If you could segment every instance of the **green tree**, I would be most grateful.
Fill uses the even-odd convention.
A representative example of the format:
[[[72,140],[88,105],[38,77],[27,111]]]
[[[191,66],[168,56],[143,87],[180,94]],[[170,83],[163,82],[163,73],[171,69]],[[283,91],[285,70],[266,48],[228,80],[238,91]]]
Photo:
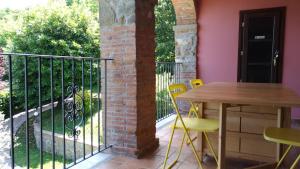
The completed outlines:
[[[173,27],[176,23],[176,18],[174,9],[171,0],[159,0],[157,5],[155,9],[155,13],[156,19],[155,23],[156,41],[156,49],[155,51],[156,61],[160,61],[169,62],[175,61],[175,43]]]
[[[0,48],[4,49],[9,43],[10,41],[10,37],[14,35],[15,34],[19,24],[19,17],[20,11],[16,10],[6,9],[1,9],[0,12]]]
[[[74,6],[61,6],[41,7],[28,10],[23,12],[21,18],[21,25],[15,35],[11,37],[11,44],[8,48],[8,50],[18,53],[28,53],[52,55],[67,56],[98,57],[100,56],[99,41],[99,25],[93,13],[81,6],[76,5]],[[22,110],[24,107],[25,86],[24,79],[25,75],[24,67],[25,57],[13,57],[12,65],[13,71],[13,87],[14,105],[16,110]],[[38,59],[34,58],[28,58],[28,102],[29,108],[36,107],[38,103]],[[42,98],[43,102],[48,102],[51,96],[50,85],[50,59],[42,59]],[[81,62],[75,61],[75,71],[72,71],[72,60],[65,60],[65,85],[69,86],[72,80],[73,75],[75,75],[75,83],[81,84]],[[54,96],[56,100],[61,96],[61,60],[53,59],[53,70]],[[89,85],[88,81],[89,63],[84,63],[85,68],[86,84]],[[93,76],[95,73],[95,69],[93,69]]]
[[[67,5],[68,6],[77,5],[81,6],[85,6],[85,7],[89,8],[90,11],[98,15],[99,9],[99,0],[65,0],[65,1]]]

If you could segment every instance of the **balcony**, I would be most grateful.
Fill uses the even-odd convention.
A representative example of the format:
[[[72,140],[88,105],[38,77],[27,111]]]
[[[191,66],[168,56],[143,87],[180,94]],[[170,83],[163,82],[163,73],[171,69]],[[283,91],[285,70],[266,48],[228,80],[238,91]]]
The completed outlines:
[[[112,147],[107,141],[106,96],[108,91],[106,86],[111,84],[107,84],[107,66],[113,59],[103,59],[84,57],[62,56],[27,54],[2,54],[2,59],[7,63],[8,85],[9,90],[7,94],[7,98],[9,102],[9,106],[6,113],[7,119],[1,124],[7,127],[6,134],[10,133],[10,139],[6,138],[6,143],[11,144],[8,148],[10,148],[11,157],[6,159],[11,161],[7,165],[13,164],[16,168],[20,167],[35,168],[44,164],[45,168],[52,163],[57,167],[69,168]],[[180,83],[180,77],[181,63],[156,62],[156,122],[165,124],[162,121],[174,114],[170,98],[167,92],[167,86],[172,83]]]
[[[8,165],[14,164],[14,168],[23,167],[31,168],[40,167],[49,168],[51,165],[57,168],[80,168],[84,167],[101,169],[128,168],[162,168],[164,157],[167,147],[171,131],[168,126],[174,117],[174,111],[172,107],[171,101],[166,89],[169,84],[181,82],[180,74],[182,63],[156,62],[156,115],[157,129],[156,136],[160,141],[160,147],[155,151],[147,155],[142,159],[138,159],[117,155],[111,152],[112,144],[107,143],[107,124],[106,96],[109,91],[107,88],[107,66],[113,59],[103,59],[84,57],[40,55],[28,54],[1,54],[8,65],[9,109],[9,117],[2,124],[7,126],[10,131],[6,130],[10,136],[6,142],[12,143],[9,147],[11,157],[7,157]],[[177,165],[180,168],[197,168],[197,161],[193,158],[193,154],[188,145],[184,145],[183,152]],[[228,168],[240,169],[259,164],[261,162],[232,158],[228,158],[227,161]],[[172,146],[170,159],[175,159],[177,155],[175,151],[178,148],[183,132],[176,132],[174,138],[175,141]],[[206,169],[215,168],[216,166],[214,159],[209,156],[204,156],[204,165]],[[20,92],[24,92],[24,98],[19,102],[16,98]],[[298,123],[294,121],[293,128],[300,128]],[[29,68],[31,64],[36,64],[36,68]],[[20,75],[24,82],[18,81]],[[20,69],[24,71],[18,75]],[[19,105],[24,106],[24,111]],[[30,101],[29,98],[37,98]],[[298,153],[295,151],[291,156]],[[184,109],[184,105],[180,106]]]
[[[280,43],[284,50],[274,52],[275,60],[267,59],[273,67],[279,66],[278,76],[282,73],[283,84],[300,93],[299,82],[297,77],[299,61],[297,57],[297,46],[299,38],[299,23],[297,18],[299,11],[299,2],[279,0],[275,2],[247,2],[239,1],[228,3],[206,0],[172,0],[176,12],[175,41],[176,63],[155,63],[154,58],[155,52],[154,11],[155,1],[117,1],[100,0],[101,50],[101,55],[104,59],[85,57],[36,55],[28,54],[4,54],[8,71],[8,94],[6,98],[9,102],[7,120],[0,123],[8,126],[2,131],[4,140],[8,140],[1,151],[6,153],[0,160],[6,162],[6,166],[0,168],[112,168],[161,168],[163,161],[170,132],[169,126],[174,114],[166,88],[170,83],[188,83],[190,79],[200,77],[209,83],[215,81],[237,82],[241,73],[238,69],[240,58],[244,53],[238,47],[238,30],[245,26],[245,23],[238,24],[238,14],[242,10],[287,6],[287,12],[285,45]],[[288,127],[300,128],[299,121],[290,120],[299,113],[299,109],[292,110],[293,117],[288,113],[282,118],[282,112],[274,106],[254,108],[246,104],[242,105],[232,104],[228,111],[228,123],[225,117],[217,116],[219,103],[208,105],[209,111],[203,114],[208,118],[222,118],[222,124],[228,124],[228,129],[222,125],[223,133],[214,136],[216,145],[218,137],[226,141],[226,132],[235,138],[222,146],[222,157],[226,153],[226,166],[224,158],[220,161],[221,168],[239,169],[270,161],[274,162],[280,154],[280,147],[263,139],[263,128],[270,126],[283,126],[283,120],[292,121],[292,126],[288,123],[284,124]],[[183,154],[174,168],[197,168],[197,164],[188,146],[184,145]],[[201,154],[204,158],[203,163],[205,169],[216,168],[216,164],[209,155]],[[178,148],[182,133],[176,132],[170,159],[176,156],[174,149]],[[282,167],[290,166],[291,162],[299,153],[299,149],[294,149]],[[261,44],[264,35],[257,34],[255,44]],[[258,69],[252,68],[256,78],[264,74]],[[266,67],[266,64],[251,63],[247,66]],[[183,103],[181,107],[184,113],[189,108]],[[198,146],[202,154],[205,145],[201,143]],[[268,52],[271,57],[273,45]],[[276,83],[282,78],[273,78]],[[244,80],[246,69],[242,69]],[[245,148],[242,142],[247,143]],[[262,52],[256,48],[256,52]],[[261,78],[261,82],[267,79]]]

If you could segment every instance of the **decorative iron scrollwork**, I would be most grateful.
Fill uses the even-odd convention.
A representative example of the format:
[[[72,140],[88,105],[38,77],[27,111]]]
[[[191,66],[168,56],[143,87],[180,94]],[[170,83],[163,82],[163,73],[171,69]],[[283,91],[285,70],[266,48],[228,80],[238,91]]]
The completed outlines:
[[[79,92],[79,88],[77,85],[73,85],[73,84],[67,88],[68,97],[64,99],[65,111],[65,126],[67,130],[66,133],[67,133],[69,137],[73,137],[77,139],[81,132],[80,129],[80,127],[83,122],[83,114],[82,110],[83,104],[83,100],[82,96],[78,94]]]

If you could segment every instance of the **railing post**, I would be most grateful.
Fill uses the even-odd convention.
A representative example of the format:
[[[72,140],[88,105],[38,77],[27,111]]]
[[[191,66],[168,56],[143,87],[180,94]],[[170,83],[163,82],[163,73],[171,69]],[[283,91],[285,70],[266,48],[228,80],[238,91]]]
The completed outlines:
[[[77,157],[76,156],[76,128],[75,130],[76,124],[76,117],[75,113],[76,109],[76,98],[75,91],[76,93],[75,84],[75,61],[73,57],[72,62],[72,88],[73,108],[72,112],[73,120],[73,133],[72,131],[73,137],[73,145],[74,149],[73,150],[74,157],[73,161],[74,159],[74,164],[76,164]]]
[[[52,125],[51,123],[52,127],[52,168],[55,169],[55,132],[54,125],[55,127],[54,118],[55,120],[54,115],[54,107],[53,102],[54,104],[53,97],[53,57],[51,57],[50,60],[50,83],[51,99],[51,117],[52,121],[51,119]]]
[[[93,70],[92,72],[93,66],[93,61],[91,58],[90,63],[90,112],[91,118],[90,116],[91,120],[91,155],[93,155],[93,110],[92,103],[93,105],[92,94],[92,86],[93,88],[92,83],[92,74]]]
[[[105,88],[104,93],[105,97],[104,101],[105,99],[104,114],[104,144],[106,149],[107,147],[107,60],[105,60],[104,62],[105,70],[104,68],[105,72],[105,77],[104,81],[105,85]]]
[[[10,129],[11,141],[10,139],[11,143],[11,168],[14,169],[14,162],[15,164],[14,155],[14,126],[13,111],[12,94],[12,60],[11,55],[8,55],[9,67],[9,103],[10,119]]]
[[[28,119],[29,121],[28,105],[28,78],[27,80],[28,76],[28,59],[26,55],[24,58],[24,65],[25,79],[24,77],[25,83],[25,104],[26,120],[26,161],[27,169],[29,169],[30,165],[29,150],[29,123]]]
[[[85,119],[86,121],[85,116],[85,91],[84,91],[85,89],[84,84],[85,86],[84,77],[84,59],[81,60],[82,74],[82,94],[83,106],[82,104],[83,108],[82,106],[83,120],[83,159],[85,159],[86,154],[85,150],[86,152],[85,143]]]
[[[40,168],[43,169],[43,132],[42,125],[43,127],[42,118],[42,103],[41,99],[42,101],[41,88],[41,77],[42,79],[41,70],[41,57],[39,57],[38,60],[38,82],[39,90],[38,88],[39,92],[39,115],[40,131],[40,165],[41,163]]]
[[[65,119],[65,115],[64,100],[64,59],[62,59],[61,62],[61,95],[62,99],[61,102],[62,106],[61,104],[62,113],[63,117],[62,116],[63,128],[63,168],[65,169],[66,167],[66,150],[65,133],[65,123],[66,123]]]
[[[97,106],[98,122],[98,152],[100,152],[100,141],[101,143],[100,136],[100,125],[101,127],[100,122],[100,74],[99,76],[100,72],[100,62],[97,58]]]

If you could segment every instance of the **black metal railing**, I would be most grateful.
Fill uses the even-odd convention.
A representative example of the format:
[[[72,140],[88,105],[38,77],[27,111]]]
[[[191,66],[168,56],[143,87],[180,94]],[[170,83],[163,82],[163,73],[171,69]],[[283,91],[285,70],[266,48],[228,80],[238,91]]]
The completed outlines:
[[[156,121],[158,122],[168,117],[173,114],[174,114],[173,107],[167,89],[168,85],[174,83],[180,83],[181,79],[180,78],[181,67],[182,65],[181,63],[169,62],[156,62],[156,112]]]
[[[106,120],[107,72],[107,63],[112,59],[104,59],[89,57],[59,56],[46,55],[24,54],[6,53],[8,54],[1,54],[6,64],[6,71],[9,90],[8,95],[9,99],[7,116],[10,120],[11,162],[11,168],[21,165],[21,167],[28,168],[50,168],[69,168],[90,157],[111,147],[106,140]],[[14,121],[15,115],[19,115],[23,112],[25,119],[25,124],[18,129],[21,133],[14,131]],[[51,132],[50,141],[44,131]],[[49,111],[43,110],[46,105],[50,105]],[[57,135],[62,135],[62,142],[59,142]],[[36,110],[33,116],[30,114],[31,110]],[[38,123],[38,130],[33,126]],[[46,136],[48,140],[44,140]],[[43,167],[49,163],[47,167]]]

